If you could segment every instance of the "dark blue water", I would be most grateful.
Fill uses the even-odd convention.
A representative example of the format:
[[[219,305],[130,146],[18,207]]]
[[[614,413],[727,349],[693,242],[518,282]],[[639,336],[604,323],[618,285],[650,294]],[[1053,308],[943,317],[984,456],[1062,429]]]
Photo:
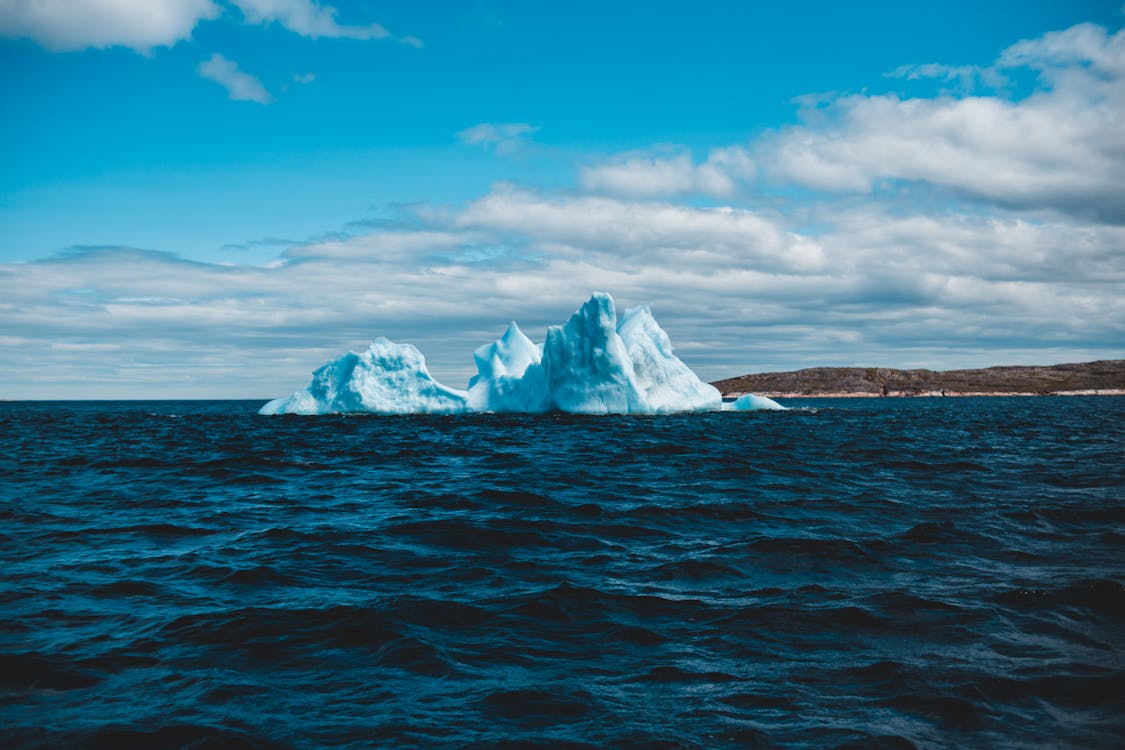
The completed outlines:
[[[1120,748],[1125,719],[1125,397],[807,400],[807,410],[646,418],[546,416],[264,418],[254,402],[0,403],[0,744],[7,747],[318,748],[417,747]]]

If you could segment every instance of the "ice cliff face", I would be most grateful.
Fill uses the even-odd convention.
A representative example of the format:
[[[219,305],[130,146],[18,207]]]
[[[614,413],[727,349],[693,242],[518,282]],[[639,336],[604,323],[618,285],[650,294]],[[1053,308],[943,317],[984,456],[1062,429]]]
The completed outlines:
[[[642,392],[651,413],[667,413],[683,411],[708,411],[721,409],[722,397],[716,388],[700,380],[691,369],[672,353],[671,342],[665,331],[657,324],[648,306],[644,305],[626,310],[616,330],[623,341],[633,367],[635,381]]]
[[[548,327],[544,349],[545,370],[552,409],[565,412],[589,414],[605,414],[652,413],[635,375],[629,354],[617,330],[614,302],[608,294],[596,293],[563,325]]]
[[[552,411],[586,414],[661,414],[696,411],[783,409],[770,399],[747,395],[725,406],[717,389],[701,381],[672,351],[670,340],[654,319],[647,305],[627,310],[618,322],[613,298],[597,292],[562,325],[549,327],[544,346],[536,346],[513,321],[500,339],[478,348],[473,355],[478,371],[464,392],[438,384],[428,373],[423,356],[415,347],[378,338],[363,354],[350,353],[315,370],[311,384],[288,397],[268,402],[260,414],[314,414],[358,412],[382,414],[454,414],[470,412],[538,413]]]

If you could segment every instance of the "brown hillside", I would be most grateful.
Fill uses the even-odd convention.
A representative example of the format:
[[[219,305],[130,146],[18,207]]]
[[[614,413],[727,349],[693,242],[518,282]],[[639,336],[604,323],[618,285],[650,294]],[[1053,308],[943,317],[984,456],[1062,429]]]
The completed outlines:
[[[903,370],[884,368],[839,368],[831,367],[811,368],[790,372],[750,374],[718,381],[713,384],[724,394],[751,393],[774,395],[816,395],[820,394],[867,395],[914,395],[940,393],[957,394],[1009,393],[1020,394],[1048,394],[1061,392],[1125,390],[1125,360],[1101,360],[1096,362],[1038,366],[1005,366],[966,370],[936,371],[923,369]]]

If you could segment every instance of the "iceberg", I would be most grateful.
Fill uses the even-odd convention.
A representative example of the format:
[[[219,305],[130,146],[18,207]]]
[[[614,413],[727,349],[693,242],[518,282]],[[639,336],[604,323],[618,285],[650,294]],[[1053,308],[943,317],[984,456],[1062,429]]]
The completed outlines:
[[[409,344],[397,344],[381,336],[363,353],[350,352],[316,370],[309,386],[287,397],[271,401],[262,407],[258,414],[296,414],[309,415],[333,413],[414,414],[459,414],[469,411],[466,392],[446,387],[434,380],[426,368],[424,357],[418,349]]]
[[[513,321],[499,339],[472,352],[477,371],[463,392],[438,383],[428,372],[423,355],[414,347],[379,338],[363,353],[350,352],[316,370],[308,387],[265,404],[259,414],[290,414],[363,413],[386,414],[539,413],[554,411],[582,414],[665,414],[685,412],[785,409],[770,399],[747,394],[726,405],[717,389],[703,381],[673,353],[669,337],[656,321],[647,305],[627,309],[618,321],[614,301],[609,294],[595,293],[562,325],[548,327],[545,344],[536,346]]]

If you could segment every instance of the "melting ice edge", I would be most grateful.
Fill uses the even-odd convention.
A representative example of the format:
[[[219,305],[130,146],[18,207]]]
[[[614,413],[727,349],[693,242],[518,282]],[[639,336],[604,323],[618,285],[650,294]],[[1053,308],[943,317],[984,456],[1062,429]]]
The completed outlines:
[[[564,412],[582,414],[666,414],[678,412],[776,410],[785,408],[768,398],[747,394],[725,404],[718,389],[704,382],[672,352],[670,339],[654,318],[648,305],[627,309],[618,321],[612,296],[596,292],[563,325],[548,327],[545,344],[536,346],[513,321],[499,339],[476,349],[473,354],[478,372],[463,391],[438,383],[428,372],[423,355],[415,346],[377,338],[364,353],[350,352],[316,370],[309,385],[287,397],[270,401],[259,410],[260,415],[291,414],[367,413],[391,415],[411,414],[524,413]]]

